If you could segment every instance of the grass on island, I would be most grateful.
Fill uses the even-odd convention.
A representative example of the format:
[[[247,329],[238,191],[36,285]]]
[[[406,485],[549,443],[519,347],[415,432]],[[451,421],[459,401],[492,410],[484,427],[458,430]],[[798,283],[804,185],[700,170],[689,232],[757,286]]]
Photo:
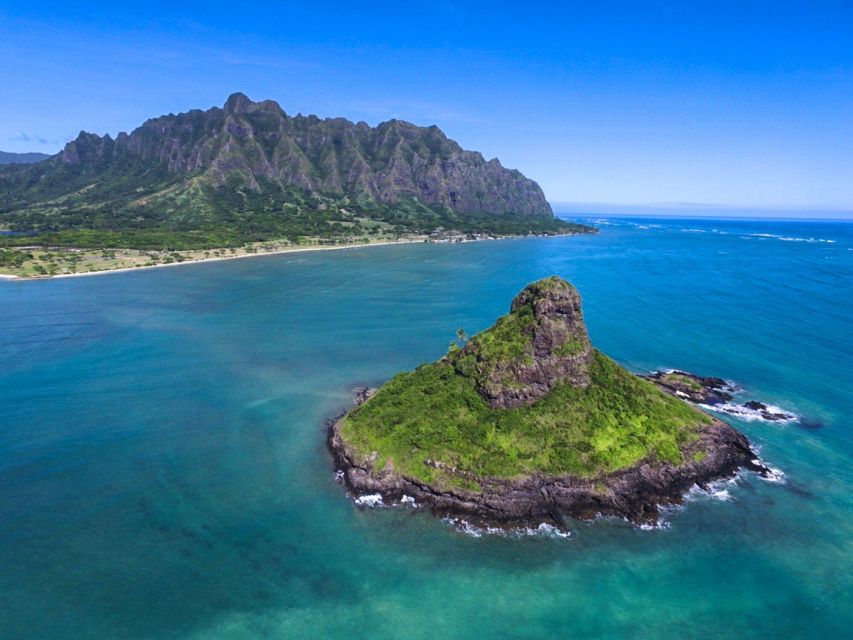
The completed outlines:
[[[680,384],[686,386],[694,391],[702,391],[702,385],[697,381],[685,375],[675,372],[670,372],[662,375],[662,380],[667,383],[674,384]]]
[[[364,457],[377,453],[375,468],[382,469],[389,460],[399,473],[425,481],[476,490],[478,486],[471,476],[517,477],[539,472],[550,475],[569,474],[587,478],[622,469],[648,458],[674,463],[682,462],[681,446],[696,439],[697,425],[710,422],[712,418],[685,403],[660,391],[656,386],[628,372],[600,352],[596,351],[590,368],[591,384],[585,389],[562,384],[532,406],[504,410],[490,408],[476,390],[473,378],[459,374],[447,360],[425,365],[412,372],[396,375],[375,396],[343,418],[342,435]],[[440,469],[426,460],[443,462]]]

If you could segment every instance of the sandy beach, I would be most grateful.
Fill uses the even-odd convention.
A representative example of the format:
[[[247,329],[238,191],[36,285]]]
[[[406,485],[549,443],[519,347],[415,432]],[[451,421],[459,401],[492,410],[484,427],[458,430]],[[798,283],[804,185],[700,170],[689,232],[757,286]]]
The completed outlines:
[[[14,281],[41,280],[83,277],[170,267],[175,267],[196,264],[283,254],[322,251],[330,251],[365,248],[371,247],[423,243],[427,241],[421,239],[408,239],[395,241],[385,241],[337,246],[313,246],[303,247],[297,246],[261,252],[229,256],[221,256],[197,259],[187,259],[183,261],[151,265],[143,265],[132,267],[123,267],[77,273],[68,273],[52,275],[26,276],[20,276],[8,274],[0,274],[0,280]]]

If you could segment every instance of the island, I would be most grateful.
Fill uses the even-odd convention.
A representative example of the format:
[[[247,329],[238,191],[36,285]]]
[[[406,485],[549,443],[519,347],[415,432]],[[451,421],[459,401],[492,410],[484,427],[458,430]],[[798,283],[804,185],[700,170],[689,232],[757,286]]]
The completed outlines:
[[[363,499],[417,503],[440,515],[492,527],[566,527],[565,517],[589,519],[599,516],[620,516],[640,526],[657,523],[661,506],[681,502],[688,489],[735,475],[741,469],[769,475],[744,436],[729,425],[625,369],[591,345],[576,288],[555,275],[526,286],[512,301],[510,311],[490,328],[468,339],[462,333],[443,358],[398,375],[374,392],[360,393],[359,404],[332,423],[327,441],[342,479],[351,493]]]

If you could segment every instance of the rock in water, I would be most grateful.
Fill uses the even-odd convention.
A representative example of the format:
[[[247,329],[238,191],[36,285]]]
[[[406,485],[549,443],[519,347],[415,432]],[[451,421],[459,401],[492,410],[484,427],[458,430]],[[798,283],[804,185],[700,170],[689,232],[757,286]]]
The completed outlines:
[[[563,515],[588,518],[601,514],[621,516],[641,525],[657,521],[660,504],[678,503],[691,487],[734,475],[742,467],[767,475],[771,472],[758,462],[745,437],[728,425],[624,369],[591,346],[584,322],[577,290],[557,276],[530,284],[513,300],[509,314],[459,348],[455,346],[440,360],[395,377],[372,395],[360,394],[360,404],[331,425],[329,444],[347,487],[357,495],[381,495],[386,505],[407,498],[442,515],[458,516],[492,526],[535,526],[547,522],[564,528]]]
[[[643,377],[652,382],[668,393],[697,404],[709,407],[737,418],[749,420],[758,419],[769,422],[789,422],[797,419],[796,415],[775,407],[770,407],[756,400],[750,400],[740,404],[732,403],[733,397],[732,392],[737,390],[733,384],[717,377],[705,377],[681,370],[670,370],[668,371],[656,371]]]
[[[733,398],[731,392],[732,386],[725,380],[715,377],[705,377],[681,370],[672,370],[668,371],[656,371],[644,377],[653,382],[669,393],[698,404],[704,404],[712,406],[728,402]]]

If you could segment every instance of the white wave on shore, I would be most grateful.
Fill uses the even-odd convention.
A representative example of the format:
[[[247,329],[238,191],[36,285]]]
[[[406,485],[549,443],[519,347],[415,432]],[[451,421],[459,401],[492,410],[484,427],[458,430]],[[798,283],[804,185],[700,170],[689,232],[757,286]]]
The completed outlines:
[[[480,538],[484,535],[495,535],[509,537],[521,537],[538,536],[551,538],[566,539],[570,537],[571,533],[567,531],[564,531],[553,525],[546,523],[542,523],[537,527],[521,527],[506,529],[498,527],[482,527],[476,526],[462,518],[445,517],[442,520],[461,533],[476,538]]]
[[[799,420],[798,416],[786,410],[774,405],[765,405],[766,409],[754,409],[741,405],[730,403],[722,403],[714,405],[702,404],[697,405],[708,411],[724,413],[745,421],[752,422],[756,421],[774,423],[787,423]],[[771,414],[785,416],[781,418],[771,419],[764,417],[764,414]]]
[[[657,521],[653,523],[643,523],[637,526],[641,531],[657,531],[669,529],[671,528],[671,523],[666,518],[667,513],[674,511],[681,505],[675,505],[671,507],[659,507],[660,515]]]
[[[730,478],[709,483],[704,489],[695,483],[684,496],[685,503],[704,499],[719,500],[717,501],[731,502],[735,500],[729,490],[737,486],[740,475],[738,474]]]
[[[398,503],[392,504],[387,504],[381,494],[376,493],[374,494],[369,494],[353,497],[353,502],[359,506],[372,508],[383,507],[409,507],[416,508],[419,506],[414,497],[403,494]],[[343,481],[343,471],[336,471],[336,479],[339,483]]]
[[[355,504],[360,506],[375,507],[380,507],[385,506],[383,499],[381,494],[371,494],[360,496],[355,499]]]
[[[786,484],[787,480],[786,475],[782,470],[771,466],[762,461],[759,457],[752,461],[756,464],[764,465],[769,471],[765,474],[758,474],[760,479],[773,484]]]

